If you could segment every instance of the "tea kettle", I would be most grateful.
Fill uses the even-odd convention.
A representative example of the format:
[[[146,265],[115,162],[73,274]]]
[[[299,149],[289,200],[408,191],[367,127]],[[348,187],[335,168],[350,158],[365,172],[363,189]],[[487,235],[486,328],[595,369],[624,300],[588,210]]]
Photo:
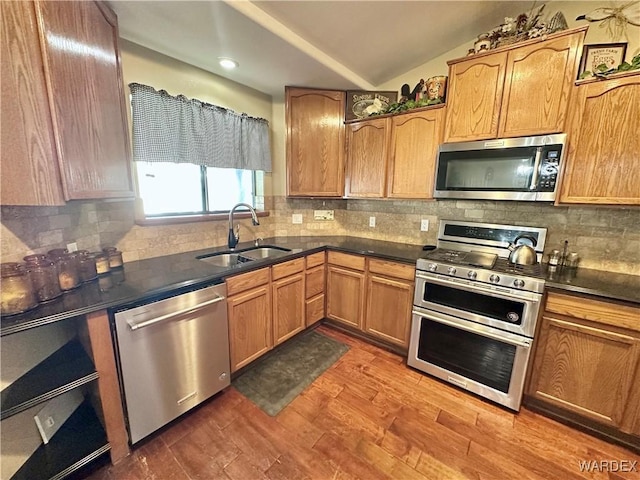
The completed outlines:
[[[510,254],[508,259],[510,263],[521,265],[533,265],[537,263],[537,255],[534,247],[537,245],[537,241],[533,236],[526,234],[521,234],[516,237],[513,242],[508,247]],[[530,240],[533,246],[517,243],[522,239]]]

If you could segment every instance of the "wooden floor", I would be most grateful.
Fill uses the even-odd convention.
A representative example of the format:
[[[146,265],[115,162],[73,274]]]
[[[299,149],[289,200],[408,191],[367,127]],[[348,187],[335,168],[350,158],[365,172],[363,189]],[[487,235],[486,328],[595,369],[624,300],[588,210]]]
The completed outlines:
[[[604,479],[640,479],[640,473],[580,472],[579,461],[637,461],[640,472],[640,457],[625,449],[602,441],[524,409],[516,415],[408,368],[400,357],[321,325],[319,331],[352,346],[345,355],[275,417],[269,417],[232,387],[135,448],[132,455],[115,466],[106,466],[90,475],[90,479],[224,479],[241,480],[264,479],[549,479],[557,480],[589,478]]]

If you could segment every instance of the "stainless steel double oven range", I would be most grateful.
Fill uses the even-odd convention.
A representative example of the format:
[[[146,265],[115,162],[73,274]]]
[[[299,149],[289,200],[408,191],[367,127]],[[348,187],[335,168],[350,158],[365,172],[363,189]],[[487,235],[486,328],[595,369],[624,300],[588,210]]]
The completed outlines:
[[[408,361],[408,365],[517,411],[520,407],[527,368],[544,286],[540,265],[546,237],[546,228],[539,228],[441,220],[439,228],[437,248],[417,260],[414,303]],[[530,237],[519,241],[534,246],[538,259],[537,265],[515,265],[508,262],[509,244],[523,233]]]

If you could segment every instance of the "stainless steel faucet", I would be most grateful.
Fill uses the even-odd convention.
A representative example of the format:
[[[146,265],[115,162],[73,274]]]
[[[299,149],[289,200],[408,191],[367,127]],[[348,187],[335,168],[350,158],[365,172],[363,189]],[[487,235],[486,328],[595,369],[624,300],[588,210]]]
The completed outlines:
[[[250,205],[246,203],[239,203],[232,207],[229,213],[229,224],[228,241],[228,245],[229,249],[234,250],[239,241],[239,225],[237,225],[234,232],[233,217],[235,210],[239,207],[246,207],[250,211],[252,218],[252,222],[254,226],[260,225],[259,224],[258,218],[254,208]]]

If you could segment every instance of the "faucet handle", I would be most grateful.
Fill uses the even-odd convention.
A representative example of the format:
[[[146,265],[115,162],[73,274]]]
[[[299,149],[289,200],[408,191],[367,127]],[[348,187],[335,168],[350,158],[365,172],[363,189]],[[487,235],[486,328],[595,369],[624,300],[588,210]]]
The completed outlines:
[[[256,238],[254,243],[256,247],[260,245],[260,241],[261,242],[265,240],[261,237],[258,237]]]

